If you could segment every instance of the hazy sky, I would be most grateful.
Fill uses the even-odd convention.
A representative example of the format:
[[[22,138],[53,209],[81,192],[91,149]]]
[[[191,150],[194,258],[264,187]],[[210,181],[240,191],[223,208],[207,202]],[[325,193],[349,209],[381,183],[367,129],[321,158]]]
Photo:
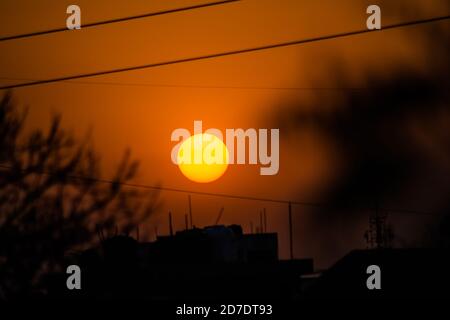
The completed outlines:
[[[414,34],[421,26],[407,28],[258,52],[78,80],[86,83],[55,83],[13,90],[14,96],[19,105],[30,107],[28,122],[29,128],[46,128],[53,113],[62,113],[64,127],[69,128],[80,138],[91,128],[93,143],[101,156],[106,177],[119,161],[124,150],[129,147],[141,164],[140,174],[135,181],[147,184],[161,183],[168,187],[294,200],[313,200],[322,187],[336,178],[339,163],[334,147],[315,134],[289,135],[281,129],[280,172],[275,176],[259,176],[259,166],[230,166],[224,176],[213,183],[202,185],[188,181],[170,161],[171,142],[170,135],[175,128],[193,129],[193,120],[202,120],[205,128],[277,128],[276,116],[282,107],[330,95],[327,90],[291,90],[240,88],[201,88],[201,86],[260,87],[300,87],[311,88],[337,86],[330,64],[337,59],[347,68],[348,81],[362,87],[361,74],[367,68],[379,70],[381,74],[398,62],[419,69],[425,66],[422,44]],[[42,79],[144,64],[342,32],[365,28],[367,7],[372,1],[345,1],[246,0],[236,3],[86,29],[0,43],[0,84],[18,82],[6,79]],[[1,0],[0,5],[0,35],[4,36],[65,26],[66,7],[75,1],[34,0]],[[269,230],[280,232],[281,254],[286,255],[286,208],[276,205],[193,196],[194,223],[201,226],[213,223],[221,206],[226,206],[222,223],[241,223],[247,231],[250,220],[257,224],[258,210],[267,206],[269,217]],[[179,7],[208,1],[77,0],[82,12],[82,23],[92,22]],[[376,1],[382,7],[382,25],[444,15],[446,1]],[[162,194],[165,205],[154,219],[164,233],[166,221],[165,214],[169,208],[175,213],[175,226],[182,227],[187,206],[186,195]],[[295,207],[297,231],[302,233],[302,208]],[[353,238],[355,244],[363,245],[362,232],[356,231]],[[296,256],[306,256],[314,254],[296,247]],[[114,82],[122,85],[90,84],[86,82]]]

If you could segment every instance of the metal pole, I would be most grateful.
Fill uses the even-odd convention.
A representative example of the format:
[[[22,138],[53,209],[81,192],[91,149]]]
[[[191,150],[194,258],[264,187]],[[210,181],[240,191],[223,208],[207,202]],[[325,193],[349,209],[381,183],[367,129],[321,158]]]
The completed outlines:
[[[289,204],[289,236],[290,254],[290,258],[291,260],[294,258],[293,251],[293,239],[292,222],[292,206],[290,201]]]
[[[264,232],[267,232],[267,219],[266,212],[266,208],[263,209],[264,226]]]
[[[169,212],[169,226],[170,236],[173,236],[173,232],[172,219],[172,215],[170,211]]]
[[[191,229],[193,228],[193,224],[192,211],[191,196],[192,195],[188,195],[189,212],[190,221],[190,225]]]
[[[260,212],[260,233],[264,233],[263,220],[263,214],[264,213]]]

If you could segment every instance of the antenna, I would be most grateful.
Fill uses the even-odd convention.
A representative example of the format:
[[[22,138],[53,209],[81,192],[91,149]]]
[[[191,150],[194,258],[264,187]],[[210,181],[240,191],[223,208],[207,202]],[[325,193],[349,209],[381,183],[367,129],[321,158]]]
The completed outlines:
[[[172,219],[172,215],[170,210],[169,212],[169,228],[170,236],[173,236],[173,230]]]
[[[263,222],[263,214],[261,210],[260,212],[260,228],[259,226],[260,233],[264,233]]]
[[[188,216],[189,215],[185,214],[185,230],[188,230],[189,229]]]
[[[288,211],[289,217],[288,215],[289,225],[289,236],[290,254],[290,258],[292,261],[293,257],[293,240],[292,223],[292,206],[290,201],[288,204]]]
[[[214,225],[218,225],[219,222],[221,218],[224,211],[224,207],[220,207],[222,208],[220,210],[217,218]]]
[[[371,213],[369,217],[369,229],[365,232],[364,236],[367,243],[367,247],[372,249],[389,248],[393,237],[392,229],[387,225],[387,213],[379,211],[378,202],[375,208],[375,212]]]
[[[189,211],[190,221],[190,226],[192,230],[193,227],[193,222],[192,213],[192,209],[191,196],[189,193],[188,198]]]
[[[264,231],[266,234],[267,230],[267,219],[266,212],[266,208],[264,208],[263,211],[264,227]]]

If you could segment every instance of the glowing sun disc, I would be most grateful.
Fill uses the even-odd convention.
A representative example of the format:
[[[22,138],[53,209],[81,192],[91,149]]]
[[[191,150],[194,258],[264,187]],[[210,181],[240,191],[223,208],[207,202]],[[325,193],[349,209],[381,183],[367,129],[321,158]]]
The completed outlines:
[[[216,180],[224,174],[228,166],[229,156],[228,149],[221,139],[214,135],[206,133],[194,135],[185,140],[180,146],[177,158],[180,171],[189,179],[195,182],[206,183]]]

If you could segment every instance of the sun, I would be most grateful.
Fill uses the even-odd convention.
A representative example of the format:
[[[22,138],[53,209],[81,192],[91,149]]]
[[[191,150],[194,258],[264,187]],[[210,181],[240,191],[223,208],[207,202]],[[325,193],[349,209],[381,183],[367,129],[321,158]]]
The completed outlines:
[[[228,149],[221,139],[215,135],[207,133],[202,133],[191,136],[183,142],[180,146],[177,157],[177,161],[180,171],[189,179],[195,182],[206,183],[214,181],[221,177],[225,172],[228,166],[229,156]]]

